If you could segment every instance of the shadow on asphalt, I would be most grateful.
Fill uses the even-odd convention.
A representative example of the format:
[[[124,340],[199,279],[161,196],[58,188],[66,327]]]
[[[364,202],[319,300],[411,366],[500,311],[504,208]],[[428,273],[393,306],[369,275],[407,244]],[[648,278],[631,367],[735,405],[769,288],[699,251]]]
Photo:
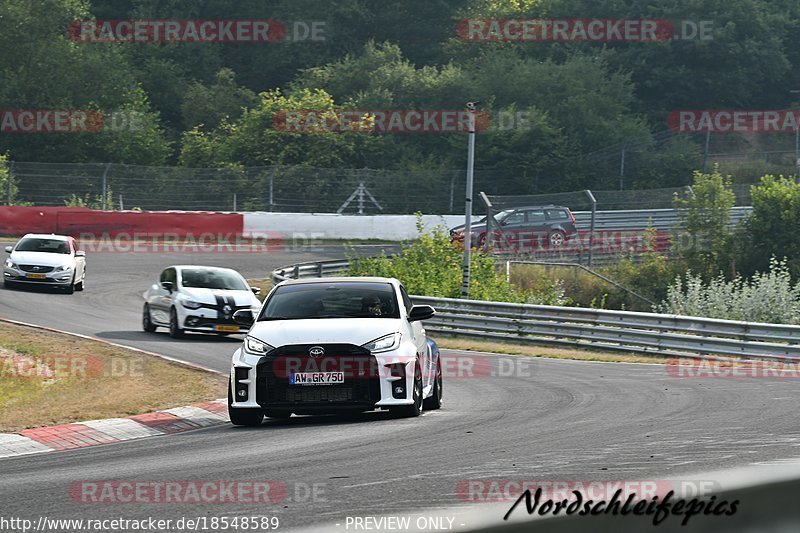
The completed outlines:
[[[140,341],[173,342],[175,343],[190,342],[225,343],[236,344],[243,342],[243,337],[240,335],[226,335],[195,333],[188,332],[180,339],[172,339],[165,330],[152,333],[140,331],[108,331],[95,333],[95,336],[106,340],[119,341]]]
[[[26,284],[22,284],[9,287],[4,284],[3,288],[7,291],[16,292],[46,293],[50,294],[68,296],[63,289],[57,286],[49,284],[37,284],[30,283]],[[78,290],[75,294],[79,294]]]
[[[346,424],[373,423],[379,421],[393,420],[405,417],[386,411],[371,411],[372,412],[324,415],[304,415],[300,416],[294,415],[288,419],[279,419],[265,418],[261,425],[257,427],[235,426],[224,426],[228,429],[238,431],[261,431],[271,428],[294,428],[328,426]]]

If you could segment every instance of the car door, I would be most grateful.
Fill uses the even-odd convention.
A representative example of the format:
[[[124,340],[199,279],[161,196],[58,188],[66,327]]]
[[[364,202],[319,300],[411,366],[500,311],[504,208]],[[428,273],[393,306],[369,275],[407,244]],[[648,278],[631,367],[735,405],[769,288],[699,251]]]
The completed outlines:
[[[409,323],[416,349],[417,354],[420,360],[422,373],[423,385],[424,390],[432,381],[432,362],[428,356],[426,331],[421,321],[408,322]],[[400,292],[405,310],[405,318],[410,311],[413,304],[404,286],[400,285]]]
[[[169,313],[173,303],[175,292],[177,288],[177,273],[175,267],[168,267],[161,272],[158,282],[151,290],[150,299],[148,303],[151,309],[151,316],[154,321],[159,323],[166,324],[169,322]],[[162,286],[162,282],[171,282],[173,285],[173,292],[169,291]]]
[[[77,254],[78,250],[77,244],[74,239],[70,239],[69,243],[71,255],[73,256],[74,260],[75,281],[81,280],[83,278],[85,270],[85,256]]]
[[[519,248],[519,240],[525,225],[525,215],[523,211],[514,211],[505,217],[501,223],[501,231],[500,246],[504,249],[515,250]]]
[[[547,238],[548,232],[548,224],[544,208],[534,208],[525,210],[525,221],[524,242],[522,247],[527,251],[534,251],[542,249]]]

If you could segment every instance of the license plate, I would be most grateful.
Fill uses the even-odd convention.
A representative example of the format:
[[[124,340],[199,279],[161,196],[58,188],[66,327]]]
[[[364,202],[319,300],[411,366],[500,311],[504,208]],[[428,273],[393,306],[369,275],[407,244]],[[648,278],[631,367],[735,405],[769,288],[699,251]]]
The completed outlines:
[[[290,384],[295,385],[323,385],[340,384],[344,383],[344,372],[307,372],[303,373],[290,373]]]
[[[239,326],[227,325],[217,325],[215,328],[216,331],[225,332],[239,332],[240,330]]]
[[[46,279],[46,274],[40,273],[29,273],[25,276],[29,279]]]

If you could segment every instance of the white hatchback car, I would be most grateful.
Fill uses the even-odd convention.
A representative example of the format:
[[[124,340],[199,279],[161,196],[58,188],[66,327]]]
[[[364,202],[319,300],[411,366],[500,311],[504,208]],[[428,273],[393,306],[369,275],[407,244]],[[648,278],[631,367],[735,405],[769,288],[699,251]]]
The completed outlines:
[[[295,414],[309,414],[386,409],[405,416],[418,416],[423,409],[438,409],[442,402],[442,370],[437,345],[427,337],[421,321],[434,316],[434,309],[426,305],[413,305],[406,291],[397,279],[370,277],[303,278],[283,282],[274,287],[257,316],[246,310],[237,312],[233,319],[252,326],[243,344],[232,356],[228,394],[229,416],[233,425],[259,425],[264,417],[285,418]]]
[[[177,338],[181,337],[185,331],[190,331],[226,334],[245,332],[250,328],[235,322],[232,317],[237,310],[247,310],[256,314],[262,304],[255,295],[259,293],[259,288],[251,288],[241,274],[231,269],[207,266],[185,265],[176,265],[165,268],[160,275],[159,281],[142,294],[145,300],[142,316],[142,329],[147,332],[154,332],[158,326],[169,328],[170,337]]]
[[[50,234],[26,234],[13,246],[6,246],[5,251],[11,255],[5,260],[3,272],[4,286],[8,288],[25,285],[51,286],[59,288],[71,295],[75,290],[82,291],[85,285],[86,267],[85,252],[78,249],[76,240],[69,236]]]

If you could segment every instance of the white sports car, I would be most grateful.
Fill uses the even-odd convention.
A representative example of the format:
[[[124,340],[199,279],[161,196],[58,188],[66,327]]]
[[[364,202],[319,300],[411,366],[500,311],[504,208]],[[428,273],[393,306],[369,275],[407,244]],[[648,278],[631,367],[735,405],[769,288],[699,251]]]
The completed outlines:
[[[442,401],[442,373],[437,345],[427,337],[420,322],[434,315],[434,308],[424,305],[413,305],[406,291],[397,279],[388,278],[354,277],[304,279],[284,281],[272,289],[257,317],[248,310],[238,311],[233,319],[252,326],[242,346],[233,354],[228,392],[229,416],[234,425],[259,425],[264,417],[286,418],[293,414],[320,414],[347,410],[366,411],[378,408],[395,411],[404,416],[418,416],[423,409],[439,409]]]
[[[205,266],[175,265],[164,269],[160,275],[159,281],[142,294],[145,300],[142,315],[142,329],[147,332],[153,332],[158,327],[167,327],[172,338],[180,338],[185,331],[205,332],[223,334],[246,332],[250,328],[233,321],[233,314],[240,310],[257,313],[262,303],[256,297],[260,289],[250,287],[242,275],[231,269]]]
[[[6,246],[5,251],[11,255],[5,260],[3,271],[4,286],[8,288],[25,285],[53,286],[62,289],[68,294],[84,290],[86,270],[85,252],[79,249],[76,240],[70,236],[50,234],[26,234],[13,246]]]

